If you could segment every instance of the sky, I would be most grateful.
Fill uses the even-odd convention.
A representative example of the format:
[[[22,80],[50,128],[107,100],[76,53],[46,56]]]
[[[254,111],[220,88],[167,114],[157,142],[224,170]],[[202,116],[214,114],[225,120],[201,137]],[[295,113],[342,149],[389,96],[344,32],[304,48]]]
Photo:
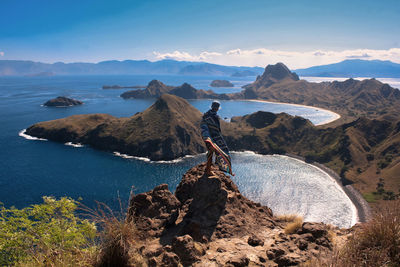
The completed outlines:
[[[173,0],[120,0],[0,0],[0,60],[31,60],[49,63],[60,62],[97,62],[107,60],[140,60],[145,59],[153,61],[167,59],[208,62],[225,65],[248,66],[264,66],[278,62],[283,62],[291,68],[301,68],[338,62],[346,59],[387,60],[400,63],[400,0],[393,0],[345,0],[324,1],[310,0],[196,0],[177,1]]]

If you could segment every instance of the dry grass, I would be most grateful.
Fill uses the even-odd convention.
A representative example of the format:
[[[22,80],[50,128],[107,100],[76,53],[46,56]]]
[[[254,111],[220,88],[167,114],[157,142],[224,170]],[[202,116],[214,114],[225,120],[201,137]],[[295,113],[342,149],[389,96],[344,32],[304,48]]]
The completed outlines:
[[[302,227],[303,222],[303,218],[301,216],[291,215],[285,215],[287,216],[285,221],[288,222],[288,223],[284,229],[284,233],[287,234],[292,234]]]
[[[99,232],[100,245],[99,252],[93,262],[93,266],[101,267],[112,266],[147,266],[145,261],[138,252],[137,247],[138,242],[137,233],[134,223],[126,219],[126,213],[123,212],[121,207],[121,213],[117,215],[106,205],[102,203],[98,203],[97,209],[94,210],[90,209],[85,209],[93,220],[99,225],[101,230]]]
[[[278,221],[289,222],[293,222],[296,218],[300,217],[298,215],[294,214],[287,214],[285,215],[280,215],[276,216],[276,218]]]
[[[363,224],[360,228],[356,230],[354,234],[341,249],[336,249],[332,256],[327,262],[323,262],[319,259],[313,260],[310,266],[344,267],[373,266],[385,266],[389,267],[400,266],[400,200],[394,201],[387,201],[380,211],[374,215],[374,217],[370,222]]]

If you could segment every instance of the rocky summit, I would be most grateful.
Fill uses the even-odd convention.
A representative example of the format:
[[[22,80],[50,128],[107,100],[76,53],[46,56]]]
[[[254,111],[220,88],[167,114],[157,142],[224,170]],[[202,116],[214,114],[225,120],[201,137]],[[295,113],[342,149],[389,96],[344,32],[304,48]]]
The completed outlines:
[[[201,164],[190,169],[183,177],[174,194],[170,192],[166,184],[159,185],[149,192],[139,194],[131,198],[127,216],[129,221],[133,221],[141,238],[137,243],[138,249],[150,266],[286,266],[297,265],[319,255],[331,255],[334,242],[332,238],[333,232],[338,241],[345,238],[346,231],[319,223],[301,223],[289,233],[285,230],[288,224],[279,217],[275,217],[270,209],[243,196],[230,178],[213,166],[212,169],[215,175],[209,177],[204,175],[205,165]]]
[[[273,84],[287,80],[290,81],[298,81],[299,79],[298,75],[296,73],[292,72],[282,63],[278,63],[274,65],[268,65],[265,69],[264,73],[260,76],[257,77],[256,81],[251,84],[247,86],[244,87],[249,89],[251,89],[250,88],[255,90],[259,88],[260,87],[268,87]]]

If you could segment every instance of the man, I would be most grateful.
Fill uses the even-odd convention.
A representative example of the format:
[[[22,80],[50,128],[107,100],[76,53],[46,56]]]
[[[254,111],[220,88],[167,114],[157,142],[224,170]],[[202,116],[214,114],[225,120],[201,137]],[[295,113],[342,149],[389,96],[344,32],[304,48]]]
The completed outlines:
[[[217,113],[220,107],[220,103],[217,101],[213,101],[210,110],[203,114],[203,118],[201,124],[201,131],[202,137],[206,145],[208,150],[207,157],[207,161],[205,173],[209,176],[215,175],[211,171],[212,160],[214,153],[216,156],[216,164],[218,165],[219,169],[232,175],[233,176],[231,165],[231,161],[228,148],[225,141],[222,136],[221,131],[219,117]]]

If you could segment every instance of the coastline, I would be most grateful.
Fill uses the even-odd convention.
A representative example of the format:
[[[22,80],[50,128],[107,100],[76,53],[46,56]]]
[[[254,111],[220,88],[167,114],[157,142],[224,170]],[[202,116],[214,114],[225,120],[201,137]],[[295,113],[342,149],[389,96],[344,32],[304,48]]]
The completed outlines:
[[[318,107],[304,105],[291,103],[279,102],[265,100],[255,99],[246,99],[245,101],[259,102],[275,104],[279,104],[290,105],[308,108],[313,108],[317,110],[326,112],[330,113],[334,115],[334,118],[315,125],[316,126],[318,126],[328,124],[341,118],[341,115],[330,110]]]
[[[340,178],[335,172],[321,164],[315,163],[306,163],[304,158],[296,155],[287,154],[283,155],[276,154],[276,155],[289,157],[311,165],[327,174],[331,178],[332,178],[343,191],[347,195],[354,206],[355,210],[353,222],[355,224],[359,222],[364,222],[368,221],[371,217],[371,213],[370,208],[368,204],[364,199],[359,192],[354,189],[351,185],[343,186]],[[147,158],[128,155],[117,152],[113,152],[112,155],[126,159],[132,159],[141,161],[146,162],[152,164],[175,164],[181,162],[188,158],[192,158],[197,156],[201,156],[203,153],[196,155],[187,155],[183,157],[168,161],[152,161]],[[45,139],[40,139],[24,134],[25,129],[18,133],[22,137],[29,140],[35,140],[48,141]],[[253,151],[231,151],[232,154],[247,152],[256,155],[265,156],[264,154],[260,154]],[[64,143],[64,145],[69,146],[73,145],[73,147],[82,147],[82,144],[74,144]]]
[[[329,168],[317,162],[309,163],[308,164],[312,165],[322,170],[338,183],[345,193],[353,203],[357,211],[357,222],[367,222],[372,218],[372,214],[371,209],[367,201],[363,197],[353,186],[349,185],[344,186],[339,175],[335,172]],[[289,154],[284,155],[305,162],[305,158],[297,155]]]

